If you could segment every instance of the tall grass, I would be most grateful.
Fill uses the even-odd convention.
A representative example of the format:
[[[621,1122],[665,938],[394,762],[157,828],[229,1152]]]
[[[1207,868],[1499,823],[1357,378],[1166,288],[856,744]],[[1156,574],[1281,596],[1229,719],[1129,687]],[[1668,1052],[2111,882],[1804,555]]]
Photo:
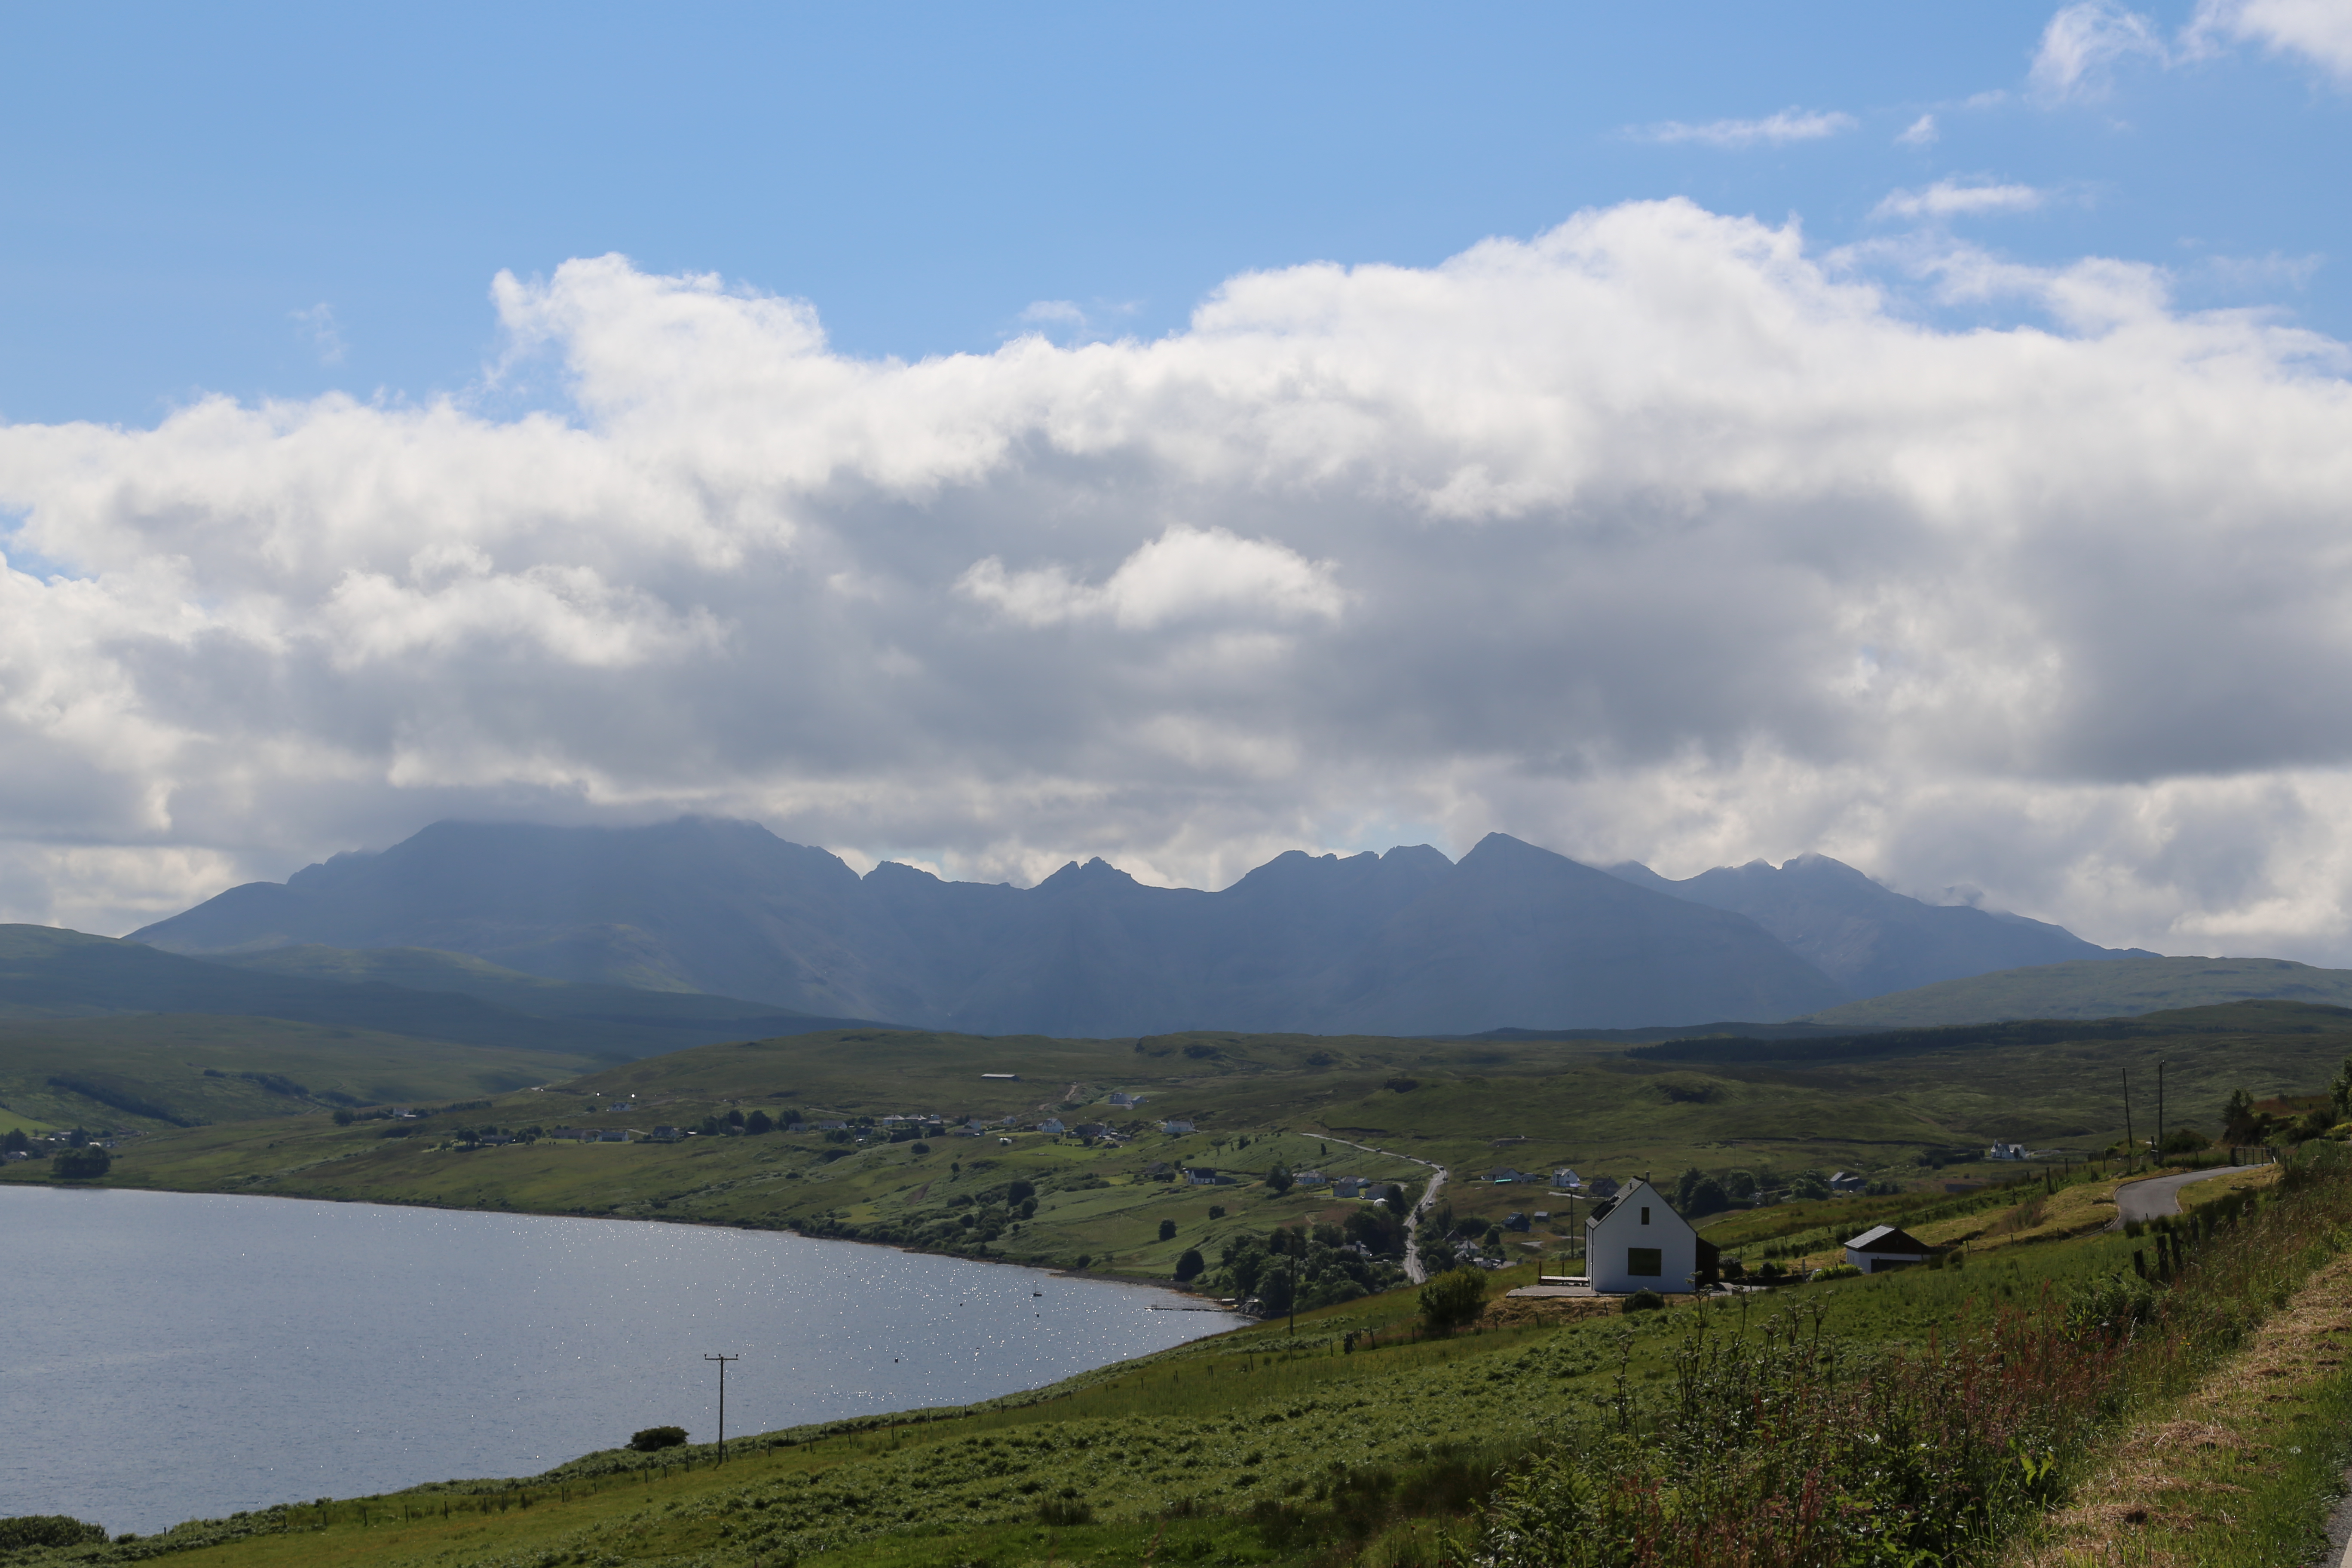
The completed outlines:
[[[2234,1199],[2169,1225],[2168,1268],[2106,1275],[2061,1293],[2046,1285],[2033,1303],[1970,1313],[1950,1334],[1907,1352],[1864,1345],[1824,1332],[1821,1308],[1786,1310],[1726,1332],[1712,1311],[1696,1313],[1674,1360],[1670,1392],[1645,1405],[1621,1381],[1607,1406],[1564,1428],[1498,1488],[1470,1559],[1481,1568],[1911,1568],[1979,1561],[2013,1528],[2053,1504],[2121,1416],[2176,1394],[2230,1353],[2317,1268],[2352,1242],[2352,1162],[2332,1148],[2293,1165],[2272,1200]]]

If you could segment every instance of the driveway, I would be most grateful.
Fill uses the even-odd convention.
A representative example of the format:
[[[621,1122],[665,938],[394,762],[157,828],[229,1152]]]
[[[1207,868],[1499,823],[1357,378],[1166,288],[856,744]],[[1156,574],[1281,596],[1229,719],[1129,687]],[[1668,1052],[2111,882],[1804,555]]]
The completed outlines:
[[[2181,1213],[2178,1194],[2182,1187],[2199,1182],[2264,1168],[2259,1165],[2242,1165],[2144,1179],[2116,1187],[2117,1217],[2107,1229],[2119,1229],[2126,1221],[2147,1221]]]

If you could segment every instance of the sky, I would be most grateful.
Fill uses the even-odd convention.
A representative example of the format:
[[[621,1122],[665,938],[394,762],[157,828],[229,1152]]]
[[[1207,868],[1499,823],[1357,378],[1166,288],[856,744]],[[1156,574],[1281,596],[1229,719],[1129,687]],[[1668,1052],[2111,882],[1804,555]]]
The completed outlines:
[[[1020,883],[1097,854],[1152,882],[1219,888],[1282,849],[1466,848],[1499,830],[1598,864],[1638,858],[1669,874],[1820,851],[1918,896],[2018,910],[2117,946],[2352,962],[2352,0],[2042,5],[1287,6],[0,5],[0,917],[117,934],[224,889],[455,816],[597,823],[724,813],[845,856]]]

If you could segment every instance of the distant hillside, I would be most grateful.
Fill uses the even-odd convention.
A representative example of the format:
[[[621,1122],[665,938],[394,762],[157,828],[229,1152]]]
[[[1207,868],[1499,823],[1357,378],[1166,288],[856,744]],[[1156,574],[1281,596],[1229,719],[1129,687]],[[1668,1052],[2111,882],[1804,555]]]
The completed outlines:
[[[2086,1019],[2110,1017],[2254,999],[2276,999],[2352,1006],[2352,971],[2322,969],[2284,960],[2254,958],[2138,957],[2025,967],[1938,984],[1824,1009],[1811,1016],[1808,1022],[1846,1028],[1895,1028],[1981,1023],[2014,1019]]]
[[[1776,868],[1762,860],[1713,869],[1676,882],[1631,862],[1610,868],[1612,874],[1662,893],[1745,914],[1857,997],[1871,997],[1995,971],[2081,960],[2109,960],[2155,954],[2098,947],[2053,924],[1969,907],[1932,905],[1895,892],[1851,867],[1825,856],[1803,854]]]
[[[17,1122],[43,1126],[142,1131],[320,1113],[339,1106],[473,1100],[612,1066],[612,1058],[457,1044],[265,1017],[179,1014],[141,1014],[27,1023],[0,1022],[0,1099]]]
[[[683,997],[537,980],[453,955],[392,953],[358,958],[317,949],[289,950],[267,960],[283,973],[268,973],[181,956],[142,943],[38,926],[0,925],[0,1019],[35,1021],[139,1013],[267,1017],[491,1047],[630,1059],[696,1044],[840,1026],[850,1020],[809,1018],[723,997]],[[392,984],[374,975],[399,973],[417,985]]]
[[[888,862],[861,879],[838,858],[741,822],[691,818],[649,827],[610,829],[442,823],[382,853],[341,855],[278,884],[247,884],[133,935],[173,952],[246,959],[303,943],[346,949],[422,948],[465,953],[548,978],[747,995],[786,1009],[978,1033],[1109,1037],[1196,1028],[1462,1035],[1498,1027],[1633,1027],[1732,1017],[1777,1020],[1843,1001],[1845,991],[1744,915],[1660,894],[1503,835],[1488,836],[1456,865],[1426,845],[1344,858],[1287,853],[1219,892],[1147,887],[1099,860],[1067,866],[1033,889],[951,882]]]

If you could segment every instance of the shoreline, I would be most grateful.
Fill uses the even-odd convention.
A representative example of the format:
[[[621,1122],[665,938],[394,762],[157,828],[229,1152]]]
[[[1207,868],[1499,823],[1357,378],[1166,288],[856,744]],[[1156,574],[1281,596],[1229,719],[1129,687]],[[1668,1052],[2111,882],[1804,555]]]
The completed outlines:
[[[445,1213],[673,1226],[793,1237],[797,1239],[882,1248],[913,1256],[1013,1267],[1056,1278],[1158,1289],[1196,1305],[1209,1300],[1171,1280],[1066,1267],[993,1255],[942,1251],[908,1244],[850,1237],[814,1235],[793,1226],[654,1215],[636,1215],[530,1208],[463,1205],[417,1200],[349,1197],[280,1192],[248,1193],[204,1188],[153,1186],[103,1178],[91,1182],[45,1177],[0,1181],[0,1193],[14,1188],[93,1192],[117,1191],[340,1204],[373,1207],[416,1209]],[[1255,1321],[1234,1309],[1211,1308],[1242,1320]]]

